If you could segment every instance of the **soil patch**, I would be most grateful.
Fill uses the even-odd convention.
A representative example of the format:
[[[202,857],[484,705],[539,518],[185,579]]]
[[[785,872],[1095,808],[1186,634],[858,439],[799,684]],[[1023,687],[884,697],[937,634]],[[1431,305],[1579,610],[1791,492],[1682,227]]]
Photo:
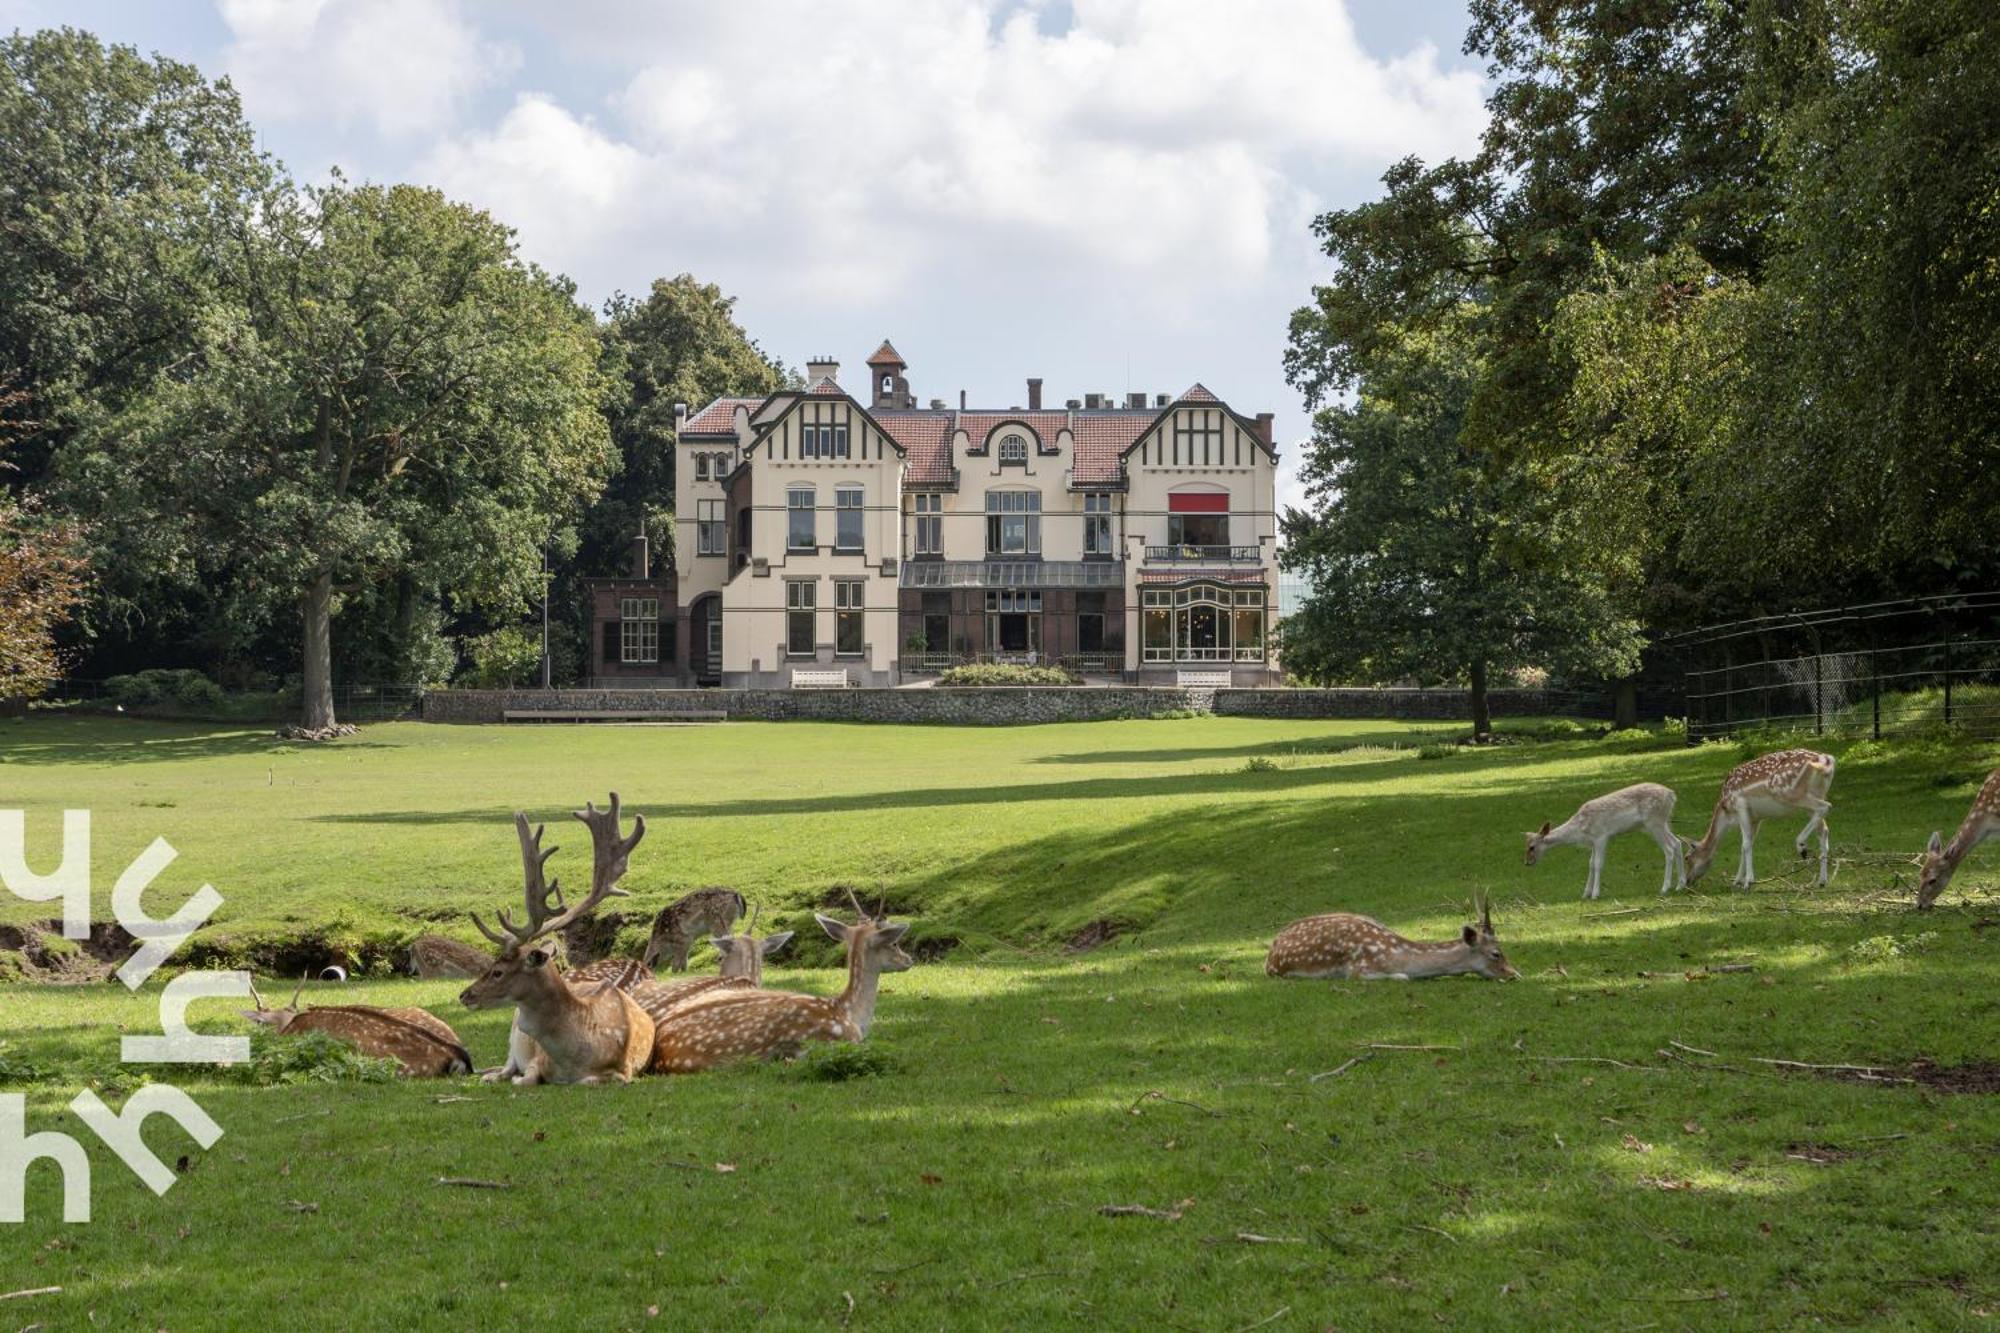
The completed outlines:
[[[1877,1086],[1918,1086],[1945,1093],[1992,1094],[2000,1093],[2000,1062],[1978,1061],[1955,1065],[1943,1065],[1919,1058],[1899,1067],[1882,1067],[1863,1069],[1834,1069],[1815,1071],[1822,1077],[1843,1081],[1865,1083]]]
[[[50,919],[17,926],[0,925],[0,980],[9,979],[8,972],[27,981],[50,983],[89,983],[107,980],[136,948],[135,939],[116,922],[92,922],[88,939],[71,941],[63,936],[61,920]]]
[[[960,946],[961,941],[953,936],[931,936],[917,941],[909,945],[908,951],[917,963],[930,963],[938,961]]]
[[[1129,924],[1108,919],[1097,919],[1087,924],[1069,937],[1064,946],[1066,953],[1081,953],[1093,950],[1131,929]]]

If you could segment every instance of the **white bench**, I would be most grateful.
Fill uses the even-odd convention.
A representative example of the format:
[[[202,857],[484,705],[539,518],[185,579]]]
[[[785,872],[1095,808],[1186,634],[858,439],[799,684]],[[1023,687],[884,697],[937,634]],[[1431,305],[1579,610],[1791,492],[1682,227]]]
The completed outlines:
[[[853,682],[849,671],[844,668],[832,669],[795,669],[790,672],[792,689],[843,689],[851,687]]]
[[[715,723],[726,721],[727,712],[719,710],[660,710],[509,709],[503,711],[503,723],[530,722]]]
[[[1232,676],[1230,670],[1192,670],[1182,669],[1177,671],[1177,685],[1182,688],[1208,689],[1225,688],[1231,686]]]

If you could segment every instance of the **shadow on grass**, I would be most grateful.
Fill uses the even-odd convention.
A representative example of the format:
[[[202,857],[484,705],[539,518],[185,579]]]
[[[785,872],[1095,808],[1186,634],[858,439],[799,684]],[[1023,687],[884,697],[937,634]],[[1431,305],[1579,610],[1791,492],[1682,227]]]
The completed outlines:
[[[288,753],[308,748],[307,743],[281,739],[267,727],[252,728],[244,724],[181,723],[149,719],[95,718],[34,718],[28,723],[0,721],[0,776],[8,765],[114,765],[223,758],[245,755]],[[396,748],[361,737],[349,737],[323,744],[328,752]]]

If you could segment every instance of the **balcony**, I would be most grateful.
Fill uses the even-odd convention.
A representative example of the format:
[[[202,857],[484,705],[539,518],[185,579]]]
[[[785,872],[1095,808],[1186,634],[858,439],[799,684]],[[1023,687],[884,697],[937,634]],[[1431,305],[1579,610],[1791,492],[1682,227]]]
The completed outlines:
[[[1255,566],[1263,564],[1262,547],[1255,545],[1166,545],[1144,547],[1144,561],[1150,564],[1225,566]]]

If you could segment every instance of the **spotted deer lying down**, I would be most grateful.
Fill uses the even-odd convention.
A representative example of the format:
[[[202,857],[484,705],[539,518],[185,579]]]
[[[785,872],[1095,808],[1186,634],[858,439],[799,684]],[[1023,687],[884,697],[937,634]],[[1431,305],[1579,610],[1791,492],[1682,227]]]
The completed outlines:
[[[473,1072],[469,1053],[449,1026],[422,1008],[383,1008],[353,1005],[298,1007],[304,979],[289,1003],[282,1009],[269,1009],[252,982],[251,994],[258,1008],[241,1013],[252,1021],[272,1028],[281,1035],[293,1036],[322,1031],[368,1056],[395,1060],[406,1077],[443,1077]]]
[[[727,990],[700,997],[673,1010],[656,1028],[653,1070],[666,1073],[698,1072],[743,1059],[765,1059],[796,1054],[808,1041],[864,1041],[872,1023],[880,974],[907,970],[913,962],[899,944],[909,926],[863,917],[852,926],[820,913],[816,918],[829,936],[845,944],[849,966],[848,985],[838,996],[830,998],[786,992]]]
[[[720,971],[714,976],[662,981],[648,976],[629,988],[633,997],[659,1024],[673,1011],[703,996],[727,990],[757,990],[761,988],[763,959],[783,948],[795,935],[791,931],[779,932],[760,940],[755,936],[756,912],[742,935],[715,935],[711,941],[720,955]]]
[[[468,979],[479,976],[490,964],[490,956],[475,946],[439,934],[426,934],[418,937],[411,945],[411,972],[418,977],[425,979]]]
[[[1460,938],[1436,943],[1409,941],[1370,917],[1337,912],[1308,918],[1290,924],[1280,932],[1267,954],[1266,975],[1279,978],[1412,980],[1467,973],[1507,981],[1520,976],[1498,946],[1491,922],[1490,900],[1480,899],[1480,924],[1463,926]]]
[[[637,816],[631,836],[621,836],[620,797],[613,791],[606,811],[589,804],[574,816],[589,828],[593,841],[593,870],[589,897],[566,908],[557,880],[545,880],[544,867],[557,848],[541,849],[542,827],[531,829],[524,813],[515,816],[523,863],[526,921],[518,926],[502,910],[496,932],[475,916],[474,925],[499,947],[487,971],[463,991],[460,1002],[473,1009],[515,1004],[521,1032],[534,1041],[537,1051],[513,1081],[517,1084],[627,1082],[646,1067],[652,1053],[653,1021],[623,990],[605,981],[575,985],[561,974],[548,941],[610,897],[624,895],[615,885],[628,869],[630,852],[645,835],[645,820]]]

